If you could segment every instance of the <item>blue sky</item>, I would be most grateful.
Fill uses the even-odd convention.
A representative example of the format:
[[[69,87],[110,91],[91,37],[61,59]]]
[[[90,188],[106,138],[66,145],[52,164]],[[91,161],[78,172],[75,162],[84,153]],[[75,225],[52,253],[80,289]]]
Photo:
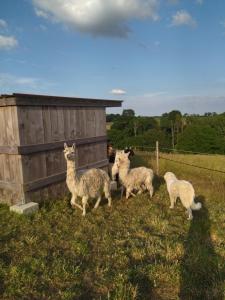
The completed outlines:
[[[68,0],[8,0],[0,2],[0,94],[18,92],[124,100],[123,109],[130,108],[134,109],[137,115],[158,115],[178,108],[183,113],[202,113],[210,111],[225,112],[225,0],[219,0]],[[107,112],[120,112],[122,109],[111,109]]]

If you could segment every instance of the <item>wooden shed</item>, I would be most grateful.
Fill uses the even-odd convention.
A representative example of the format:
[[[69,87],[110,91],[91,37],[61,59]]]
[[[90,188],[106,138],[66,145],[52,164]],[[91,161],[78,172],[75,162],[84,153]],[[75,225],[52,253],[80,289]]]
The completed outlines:
[[[78,150],[78,169],[83,169],[95,167],[102,168],[106,168],[108,164],[107,154],[106,120],[105,107],[117,107],[121,106],[122,101],[89,99],[81,98],[61,97],[38,95],[22,94],[0,95],[0,201],[11,205],[14,204],[26,203],[32,201],[39,201],[47,198],[60,197],[65,194],[66,190],[65,180],[66,176],[66,164],[63,153],[63,146],[66,141],[69,145],[76,143]]]

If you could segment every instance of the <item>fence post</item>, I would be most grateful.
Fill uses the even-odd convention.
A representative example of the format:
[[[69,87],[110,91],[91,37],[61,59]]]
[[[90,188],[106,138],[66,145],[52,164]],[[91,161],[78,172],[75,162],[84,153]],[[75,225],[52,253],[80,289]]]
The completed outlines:
[[[160,142],[156,141],[156,174],[159,175],[159,143]]]

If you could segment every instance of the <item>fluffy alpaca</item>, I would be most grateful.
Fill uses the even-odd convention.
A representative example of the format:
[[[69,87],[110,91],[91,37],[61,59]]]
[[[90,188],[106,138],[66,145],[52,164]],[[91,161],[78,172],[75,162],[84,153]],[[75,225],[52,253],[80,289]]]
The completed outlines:
[[[196,203],[194,201],[195,196],[195,192],[193,186],[188,181],[182,180],[178,180],[175,175],[171,172],[166,172],[164,176],[164,178],[166,182],[167,188],[169,194],[170,200],[170,204],[171,202],[170,208],[173,209],[176,202],[176,199],[179,197],[183,205],[187,210],[188,216],[188,220],[189,220],[193,219],[192,210],[197,210],[201,209],[202,206],[200,202]]]
[[[83,212],[84,217],[86,213],[86,206],[89,198],[97,198],[96,204],[95,204],[94,208],[97,208],[99,206],[103,192],[104,192],[105,196],[108,200],[108,206],[111,206],[110,180],[108,174],[104,171],[100,169],[90,169],[84,172],[82,175],[78,176],[76,169],[76,149],[74,143],[72,147],[68,147],[67,144],[64,144],[64,155],[67,162],[67,176],[66,181],[68,188],[72,194],[71,205],[80,208]],[[76,202],[77,197],[82,197],[82,206]]]
[[[135,195],[132,191],[137,191],[140,193],[145,190],[148,190],[151,198],[153,194],[153,190],[152,181],[154,176],[152,170],[148,168],[144,167],[142,167],[134,168],[130,170],[130,161],[128,157],[130,152],[126,153],[123,151],[117,151],[114,165],[112,169],[112,174],[114,177],[116,173],[119,173],[119,178],[122,184],[122,186],[126,188],[126,199],[128,199],[130,195],[136,196]],[[123,188],[122,191],[123,193]]]

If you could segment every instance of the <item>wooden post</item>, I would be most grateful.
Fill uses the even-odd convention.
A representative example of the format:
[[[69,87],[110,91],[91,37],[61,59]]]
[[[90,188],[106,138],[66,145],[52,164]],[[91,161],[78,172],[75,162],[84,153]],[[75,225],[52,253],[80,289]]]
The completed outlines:
[[[159,143],[160,142],[156,141],[156,174],[159,175]]]

